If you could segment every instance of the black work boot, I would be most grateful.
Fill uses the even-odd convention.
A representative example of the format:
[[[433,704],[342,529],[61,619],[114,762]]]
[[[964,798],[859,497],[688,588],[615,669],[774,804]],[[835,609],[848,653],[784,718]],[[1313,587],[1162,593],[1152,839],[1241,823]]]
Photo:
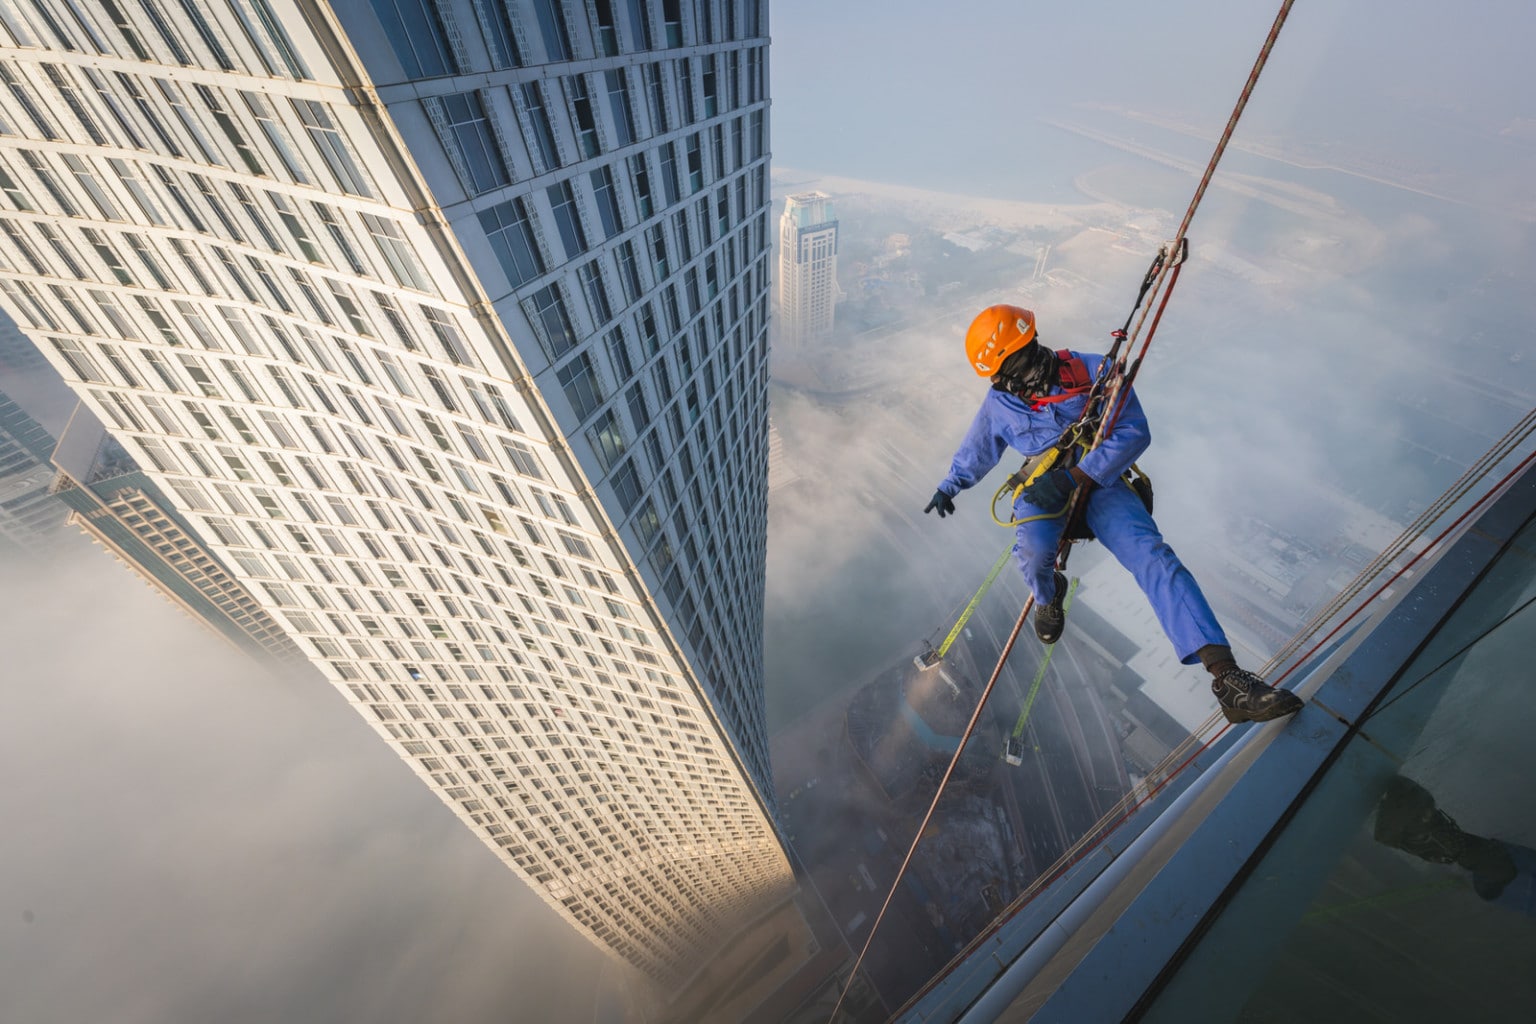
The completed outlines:
[[[1447,813],[1438,809],[1431,794],[1412,780],[1397,775],[1388,785],[1378,805],[1374,835],[1377,841],[1432,863],[1457,865],[1471,872],[1475,891],[1484,899],[1495,899],[1516,875],[1516,868],[1506,848],[1499,842],[1464,832]]]
[[[1034,618],[1034,625],[1037,637],[1044,645],[1052,645],[1058,641],[1063,632],[1065,616],[1064,603],[1068,588],[1068,582],[1062,573],[1054,572],[1056,590],[1053,599],[1047,604],[1042,604],[1037,601]]]
[[[1303,702],[1292,692],[1271,687],[1255,674],[1234,666],[1213,678],[1211,687],[1227,720],[1231,723],[1262,722],[1292,714],[1301,709]]]

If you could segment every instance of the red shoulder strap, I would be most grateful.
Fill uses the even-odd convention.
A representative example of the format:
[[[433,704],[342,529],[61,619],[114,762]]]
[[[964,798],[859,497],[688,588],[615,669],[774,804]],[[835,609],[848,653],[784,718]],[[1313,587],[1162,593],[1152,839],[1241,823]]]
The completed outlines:
[[[1059,381],[1061,386],[1068,391],[1078,388],[1085,388],[1091,386],[1092,380],[1085,362],[1066,348],[1056,353],[1060,361]]]
[[[1085,362],[1066,348],[1056,352],[1060,362],[1059,366],[1058,381],[1062,390],[1059,394],[1043,396],[1034,400],[1032,408],[1037,409],[1045,405],[1058,403],[1088,392],[1091,388],[1093,381]]]

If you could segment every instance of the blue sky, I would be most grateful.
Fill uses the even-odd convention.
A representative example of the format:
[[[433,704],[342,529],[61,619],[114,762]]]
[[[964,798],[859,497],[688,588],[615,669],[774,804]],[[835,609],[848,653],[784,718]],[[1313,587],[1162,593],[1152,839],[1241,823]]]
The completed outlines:
[[[1037,118],[1086,103],[1106,103],[1181,116],[1218,127],[1228,113],[1279,6],[1269,0],[1176,0],[1163,4],[971,2],[936,8],[909,0],[871,5],[782,0],[772,5],[773,146],[776,165],[939,188],[972,179],[975,166],[1023,168],[1041,156]],[[1536,75],[1525,51],[1536,30],[1536,11],[1517,0],[1479,2],[1474,16],[1430,0],[1357,0],[1295,5],[1246,118],[1243,131],[1322,139],[1366,133],[1380,146],[1418,155],[1444,148],[1452,158],[1466,140],[1427,128],[1420,133],[1373,122],[1383,109],[1441,111],[1495,132],[1519,116],[1536,118]]]

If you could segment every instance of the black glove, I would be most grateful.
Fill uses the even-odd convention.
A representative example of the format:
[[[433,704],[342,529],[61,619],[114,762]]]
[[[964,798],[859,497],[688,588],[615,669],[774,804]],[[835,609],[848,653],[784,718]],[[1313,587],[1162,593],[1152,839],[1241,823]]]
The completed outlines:
[[[924,510],[924,514],[937,510],[940,518],[955,514],[956,509],[951,496],[940,490],[936,490],[932,498]]]
[[[1065,507],[1076,484],[1069,469],[1062,468],[1049,471],[1023,490],[1022,497],[1032,505],[1048,512],[1056,512]]]

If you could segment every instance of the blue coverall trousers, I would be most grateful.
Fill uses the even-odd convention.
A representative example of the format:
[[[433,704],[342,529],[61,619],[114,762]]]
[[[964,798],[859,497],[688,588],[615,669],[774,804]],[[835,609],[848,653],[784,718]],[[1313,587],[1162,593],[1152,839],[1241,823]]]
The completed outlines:
[[[1111,485],[1098,487],[1090,494],[1085,514],[1086,522],[1103,545],[1130,571],[1148,600],[1183,665],[1198,662],[1195,652],[1207,644],[1229,645],[1225,635],[1195,579],[1165,540],[1138,495],[1120,478]],[[1065,516],[1022,523],[1016,527],[1015,558],[1038,603],[1047,603],[1055,597],[1054,559],[1066,521]],[[1021,499],[1013,506],[1016,520],[1039,515],[1043,511]]]

